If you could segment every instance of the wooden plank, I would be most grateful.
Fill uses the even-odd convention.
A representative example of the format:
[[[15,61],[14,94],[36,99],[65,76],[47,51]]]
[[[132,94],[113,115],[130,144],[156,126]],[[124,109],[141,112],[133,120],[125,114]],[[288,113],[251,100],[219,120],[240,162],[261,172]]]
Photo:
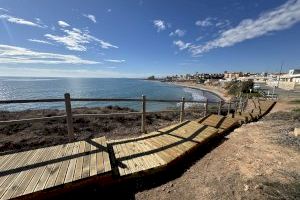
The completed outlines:
[[[72,182],[75,171],[76,163],[78,159],[78,157],[76,157],[74,158],[69,161],[69,165],[67,170],[65,178],[63,182],[66,183]],[[73,149],[72,155],[74,155],[78,154],[80,147],[80,142],[77,142],[73,145],[75,145]]]
[[[144,140],[140,142],[141,146],[141,147],[145,149],[145,151],[152,151],[154,147],[149,145],[145,140]],[[165,161],[155,153],[150,154],[152,155],[153,159],[155,159],[157,163],[161,164],[159,165],[164,165],[165,163]]]
[[[69,158],[62,161],[62,163],[60,167],[58,175],[55,181],[55,186],[63,184],[65,179],[69,164],[70,163],[70,159]],[[67,156],[73,155],[72,154],[74,149],[76,145],[75,143],[70,143],[70,148],[68,148],[66,155]]]
[[[125,159],[127,160],[122,160],[122,161],[127,167],[125,169],[125,175],[132,173],[134,173],[136,170],[136,165],[137,165],[135,161],[131,159]],[[127,149],[126,143],[123,143],[118,145],[120,149],[120,157],[121,155],[120,159],[121,159],[126,156],[130,155]]]
[[[1,198],[6,199],[7,199],[11,198],[14,194],[15,192],[20,193],[17,191],[21,190],[20,186],[18,185],[24,181],[29,181],[26,179],[26,175],[32,170],[27,170],[19,173],[18,175],[10,185],[7,190],[6,190],[4,194],[0,194]],[[48,152],[48,148],[44,148],[39,150],[41,151],[37,154],[35,154],[35,156],[33,160],[28,164],[34,164],[41,161],[40,160],[47,154],[44,154]]]
[[[97,174],[97,170],[96,163],[97,165],[96,160],[96,153],[97,152],[93,153],[89,156],[91,157],[90,162],[90,176],[93,176]],[[96,151],[97,149],[92,143],[91,146],[91,151]]]
[[[141,153],[146,153],[146,155],[141,156],[141,158],[145,163],[147,166],[146,170],[147,169],[151,169],[155,167],[156,167],[161,165],[160,159],[159,161],[153,154],[147,154],[148,150],[146,148],[147,145],[144,143],[140,142],[136,144],[137,146],[137,147]]]
[[[105,172],[104,162],[103,151],[101,151],[97,153],[96,156],[96,168],[97,174],[101,174],[101,173]],[[98,138],[94,139],[94,141],[98,143],[100,145],[104,147],[103,144],[104,141],[105,143],[105,138],[104,137]]]
[[[44,172],[47,168],[47,165],[44,166],[40,167],[39,167],[32,179],[25,190],[23,194],[23,195],[28,194],[33,192],[36,186],[39,182],[39,181],[42,176]],[[55,158],[57,154],[60,150],[62,147],[62,145],[57,145],[59,146],[55,146],[55,148],[50,152],[46,155],[46,157],[49,156],[46,160],[49,161],[54,158]]]
[[[79,156],[81,157],[77,158],[76,165],[73,178],[73,181],[80,179],[82,174],[83,164],[83,156]],[[79,144],[79,153],[81,154],[85,152],[85,146],[86,142],[84,141],[80,141]]]
[[[13,182],[18,176],[21,173],[17,173],[13,174],[10,174],[3,177],[2,176],[0,187],[0,200],[2,196],[10,186]],[[28,151],[28,153],[29,153],[27,157],[25,156],[24,155],[24,159],[26,159],[16,164],[15,167],[16,168],[23,166],[25,162],[28,165],[35,160],[38,154],[39,156],[41,149],[37,149],[39,150]]]
[[[154,146],[158,147],[155,149],[157,150],[157,154],[163,157],[166,162],[167,163],[168,163],[174,159],[174,154],[170,149],[164,150],[160,149],[164,146],[160,140],[159,141],[157,136],[156,138],[152,138],[147,141],[150,141]]]
[[[165,164],[169,163],[171,160],[171,156],[166,152],[162,151],[158,151],[154,153],[156,154],[154,155],[157,155],[159,157],[163,160],[164,160]],[[160,148],[160,144],[159,146],[154,139],[148,139],[144,141],[147,145],[148,143],[149,148],[150,146],[152,150],[156,150]]]
[[[102,146],[107,150],[103,152],[103,156],[104,162],[105,172],[107,172],[111,171],[111,165],[109,156],[108,149],[106,141],[106,139],[104,136],[102,139]]]
[[[55,184],[56,179],[59,173],[60,168],[62,164],[62,162],[59,162],[55,163],[52,167],[50,173],[49,171],[50,175],[47,180],[47,183],[45,184],[43,189],[49,188],[54,186]],[[68,149],[72,147],[73,146],[72,143],[69,143],[65,145],[63,151],[61,153],[61,158],[65,157],[67,155]]]
[[[122,155],[122,151],[120,147],[120,145],[115,145],[113,146],[114,150],[114,151],[116,158],[118,166],[118,169],[120,176],[126,175],[127,174],[126,170],[127,171],[126,169],[130,167],[129,166],[127,162],[125,161],[119,161],[119,159]]]
[[[38,182],[35,188],[34,187],[34,192],[41,190],[44,188],[50,175],[52,171],[54,166],[55,166],[55,163],[45,166],[45,169],[43,173],[42,174],[42,175],[38,181]],[[59,151],[57,153],[53,158],[55,159],[60,158],[64,151],[65,151],[66,145],[60,145]]]
[[[140,154],[142,153],[138,147],[137,148],[137,144],[136,142],[132,142],[130,143],[126,143],[127,148],[129,151],[129,155],[134,155],[132,156],[138,155],[140,155],[131,159],[135,165],[134,164],[135,172],[142,171],[150,167],[148,165],[145,161]]]
[[[84,156],[83,159],[83,165],[82,174],[82,178],[85,178],[89,176],[90,171],[89,167],[90,169],[89,163],[90,165],[90,156],[89,154],[91,146],[88,142],[86,142],[85,147],[85,153],[86,153],[88,154]]]

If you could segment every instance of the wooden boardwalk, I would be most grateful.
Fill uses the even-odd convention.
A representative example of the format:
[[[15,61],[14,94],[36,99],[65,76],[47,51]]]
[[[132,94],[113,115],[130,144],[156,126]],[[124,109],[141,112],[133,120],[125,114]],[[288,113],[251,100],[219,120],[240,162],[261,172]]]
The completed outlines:
[[[32,150],[13,154],[5,155],[0,157],[0,199],[8,199],[29,194],[34,193],[61,185],[63,185],[93,176],[108,174],[111,172],[111,167],[105,137],[101,137],[88,141],[82,141]]]
[[[111,142],[110,145],[112,145],[114,154],[117,162],[119,175],[123,176],[136,174],[140,172],[144,172],[151,169],[164,167],[176,160],[203,143],[203,141],[207,140],[217,134],[218,130],[212,127],[200,124],[196,122],[186,121],[176,126],[172,126],[146,136],[132,139]]]
[[[79,141],[66,144],[42,148],[38,149],[0,156],[0,199],[21,198],[39,198],[38,194],[45,194],[52,191],[64,191],[75,185],[85,184],[87,180],[94,180],[105,183],[109,179],[113,180],[125,177],[138,177],[156,172],[156,170],[165,169],[191,151],[197,149],[213,138],[219,136],[243,123],[246,123],[258,119],[269,111],[275,102],[267,101],[257,101],[255,104],[256,108],[247,112],[232,114],[226,116],[216,115],[209,115],[194,121],[185,121],[181,123],[166,127],[157,131],[134,138],[106,141],[105,137],[102,137],[84,141]]]

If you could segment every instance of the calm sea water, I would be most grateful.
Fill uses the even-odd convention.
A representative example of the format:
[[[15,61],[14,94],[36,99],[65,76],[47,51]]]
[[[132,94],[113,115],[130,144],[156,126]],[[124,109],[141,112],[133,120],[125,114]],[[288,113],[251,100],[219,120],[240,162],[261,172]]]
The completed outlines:
[[[0,77],[0,100],[25,99],[52,98],[63,98],[66,92],[70,93],[72,98],[141,98],[142,95],[146,95],[147,98],[156,99],[180,99],[184,97],[189,100],[202,100],[207,98],[210,100],[216,100],[219,98],[211,93],[204,91],[182,87],[160,82],[134,79],[89,78],[22,78]],[[33,103],[31,104],[14,104],[0,105],[0,110],[8,110],[12,111],[30,109],[64,109],[64,103]],[[139,102],[72,102],[72,107],[92,107],[112,105],[124,106],[139,110],[141,106]],[[177,103],[147,103],[147,110],[160,110],[172,107],[177,107]]]

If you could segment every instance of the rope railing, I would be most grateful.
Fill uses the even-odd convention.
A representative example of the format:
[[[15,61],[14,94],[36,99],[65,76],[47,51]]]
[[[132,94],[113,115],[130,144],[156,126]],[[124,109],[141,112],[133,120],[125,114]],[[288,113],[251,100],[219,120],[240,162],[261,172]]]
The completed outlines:
[[[234,112],[239,108],[243,108],[242,102],[245,102],[240,99],[239,101],[237,100],[226,102],[222,100],[216,101],[208,101],[208,99],[201,101],[191,100],[187,100],[183,97],[182,99],[178,100],[156,99],[148,99],[143,94],[142,98],[71,98],[70,93],[65,93],[64,96],[66,98],[56,99],[42,99],[20,100],[0,100],[0,106],[5,104],[34,103],[46,103],[65,102],[65,110],[66,114],[58,116],[44,117],[24,119],[0,121],[0,125],[9,125],[23,123],[30,123],[62,119],[66,119],[68,134],[70,141],[74,140],[74,135],[73,118],[88,117],[97,117],[116,116],[137,115],[141,115],[141,132],[146,133],[146,114],[156,113],[179,112],[180,118],[180,122],[184,121],[186,108],[186,103],[194,103],[203,104],[204,110],[204,116],[208,115],[209,108],[209,104],[213,105],[217,105],[217,113],[220,115],[225,104],[227,104],[227,112],[228,114],[233,108]],[[141,112],[112,113],[83,114],[72,114],[72,102],[92,102],[90,101],[99,102],[137,102],[141,103]],[[146,106],[148,102],[167,103],[180,103],[180,110],[172,110],[150,111],[146,111]]]

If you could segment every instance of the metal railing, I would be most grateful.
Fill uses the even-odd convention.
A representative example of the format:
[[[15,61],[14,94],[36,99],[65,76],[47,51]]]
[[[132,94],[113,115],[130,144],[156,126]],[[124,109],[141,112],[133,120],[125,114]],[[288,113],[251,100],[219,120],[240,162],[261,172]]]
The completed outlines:
[[[208,114],[209,109],[208,104],[218,104],[217,113],[220,115],[223,108],[225,104],[229,105],[226,107],[228,115],[233,109],[235,113],[235,111],[239,109],[243,111],[245,107],[245,100],[240,99],[228,102],[222,100],[218,101],[208,101],[208,98],[204,101],[186,100],[183,96],[181,100],[150,99],[147,99],[146,96],[142,95],[142,98],[71,98],[69,93],[64,93],[64,99],[43,99],[21,100],[0,100],[0,105],[3,104],[36,103],[44,103],[65,102],[65,110],[66,114],[57,116],[45,117],[34,118],[13,120],[0,121],[0,125],[8,125],[22,123],[31,123],[45,121],[61,119],[66,119],[68,134],[70,141],[74,140],[74,134],[73,119],[81,117],[101,117],[117,115],[141,115],[141,132],[146,134],[146,115],[152,113],[176,112],[180,112],[180,122],[184,121],[186,103],[199,103],[203,104],[204,108],[204,117]],[[141,112],[112,113],[86,114],[72,114],[72,106],[71,102],[137,102],[141,103]],[[147,102],[170,103],[181,103],[180,110],[173,110],[151,111],[146,111],[146,106]]]

